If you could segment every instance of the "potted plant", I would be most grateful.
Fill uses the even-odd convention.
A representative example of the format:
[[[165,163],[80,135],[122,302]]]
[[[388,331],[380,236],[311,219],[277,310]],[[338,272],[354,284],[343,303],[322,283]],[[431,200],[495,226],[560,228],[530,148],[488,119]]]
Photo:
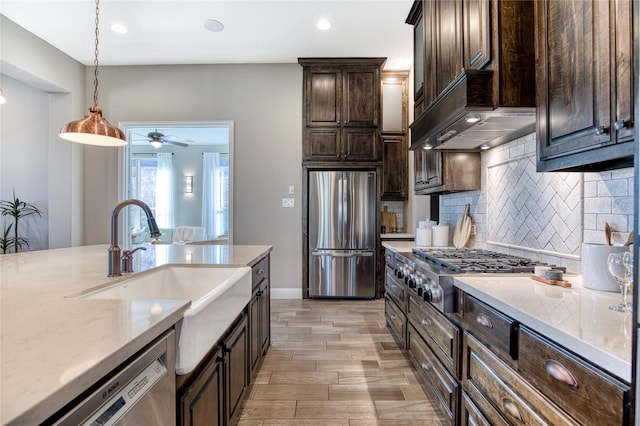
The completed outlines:
[[[19,236],[19,219],[31,215],[37,215],[41,217],[41,213],[39,209],[33,205],[20,200],[16,197],[14,188],[12,200],[0,200],[0,216],[9,216],[13,218],[13,223],[9,225],[5,224],[0,242],[0,248],[4,254],[12,245],[15,253],[24,247],[29,247],[29,241],[25,238]],[[13,228],[13,237],[8,236]]]

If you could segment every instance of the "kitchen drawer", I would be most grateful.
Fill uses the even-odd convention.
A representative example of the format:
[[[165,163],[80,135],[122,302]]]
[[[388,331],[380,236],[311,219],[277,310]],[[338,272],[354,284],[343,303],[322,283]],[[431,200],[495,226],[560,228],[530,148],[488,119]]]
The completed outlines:
[[[459,358],[460,338],[460,329],[441,314],[429,304],[412,292],[409,292],[408,298],[407,319],[411,322],[415,329],[419,332],[451,374],[456,378],[460,378]]]
[[[416,367],[420,373],[419,374],[433,391],[441,409],[452,420],[452,424],[456,424],[458,409],[460,390],[458,381],[450,375],[446,369],[440,362],[420,335],[410,323],[407,328],[407,344],[410,356]]]
[[[463,315],[465,323],[474,335],[482,341],[504,359],[508,361],[517,359],[518,351],[518,333],[519,323],[495,310],[472,296],[465,293],[463,297]]]
[[[254,290],[264,279],[269,277],[269,260],[270,256],[266,256],[256,264],[252,267],[252,284]]]
[[[463,389],[491,424],[527,424],[572,425],[576,424],[558,408],[547,400],[512,369],[470,334],[464,333],[463,374]]]
[[[395,258],[395,253],[389,249],[385,249],[385,261],[386,265],[387,265],[393,269],[394,269],[396,265]]]
[[[397,306],[394,301],[387,296],[385,299],[385,317],[394,337],[398,342],[403,350],[406,348],[406,319],[405,315]]]
[[[462,393],[461,410],[461,420],[460,424],[463,426],[492,426],[479,409],[475,405],[471,400],[464,390]]]
[[[519,365],[521,375],[578,421],[583,424],[604,425],[621,425],[628,415],[629,407],[629,387],[593,367],[549,340],[545,339],[522,326],[520,338]]]
[[[385,291],[396,303],[399,306],[403,313],[406,311],[406,307],[407,287],[400,280],[395,278],[394,271],[387,266],[386,268],[385,287]]]

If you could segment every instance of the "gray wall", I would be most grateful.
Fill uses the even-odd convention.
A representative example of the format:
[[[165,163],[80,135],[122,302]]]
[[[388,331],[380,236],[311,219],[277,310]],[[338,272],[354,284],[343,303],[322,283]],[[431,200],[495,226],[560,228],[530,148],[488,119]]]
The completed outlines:
[[[167,66],[100,67],[100,105],[106,118],[112,123],[123,121],[198,121],[232,120],[234,124],[234,201],[233,234],[234,244],[267,244],[275,246],[272,255],[272,287],[300,288],[302,270],[301,193],[302,70],[298,64],[267,64],[263,65],[191,65]],[[91,146],[86,148],[85,167],[85,196],[92,201],[85,206],[85,241],[86,245],[104,243],[109,241],[109,219],[111,210],[118,200],[118,150]],[[280,202],[282,197],[295,198],[296,208],[283,209]],[[289,184],[295,186],[296,194],[291,196],[287,193]],[[91,81],[92,69],[87,69],[87,82]]]

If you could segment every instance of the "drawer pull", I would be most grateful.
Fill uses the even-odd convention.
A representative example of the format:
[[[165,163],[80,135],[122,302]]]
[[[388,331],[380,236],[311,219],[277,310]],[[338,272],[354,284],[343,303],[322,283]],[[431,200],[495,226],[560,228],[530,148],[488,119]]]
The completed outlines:
[[[489,318],[484,314],[480,313],[482,314],[478,314],[476,321],[481,325],[487,328],[493,328],[493,325]]]
[[[421,320],[421,324],[424,326],[428,326],[432,325],[432,320],[426,317]]]
[[[397,321],[397,316],[392,314],[390,316],[391,320],[395,321],[396,319]]]
[[[630,120],[619,120],[614,123],[614,129],[617,130],[621,130],[626,127],[627,127],[628,123],[630,123]]]
[[[595,135],[600,135],[605,134],[607,129],[603,126],[599,126],[593,130]]]
[[[545,360],[546,371],[552,378],[575,388],[578,388],[579,386],[575,378],[571,372],[565,367],[557,361],[548,359],[549,360]]]
[[[258,269],[257,271],[257,275],[262,275],[264,274],[264,270],[262,269]]]
[[[517,404],[512,401],[512,400],[506,398],[504,399],[503,400],[503,407],[507,414],[508,414],[519,422],[524,424],[524,421],[522,417],[518,408]]]
[[[425,361],[424,360],[421,364],[421,368],[426,371],[430,371],[431,369],[431,364],[429,362]]]

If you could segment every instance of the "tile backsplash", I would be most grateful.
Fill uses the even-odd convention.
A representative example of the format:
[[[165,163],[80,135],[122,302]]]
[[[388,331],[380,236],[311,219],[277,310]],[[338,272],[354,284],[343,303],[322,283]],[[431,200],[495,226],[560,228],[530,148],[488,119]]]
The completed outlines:
[[[478,233],[470,238],[468,246],[525,256],[564,266],[570,270],[580,272],[581,242],[604,243],[604,222],[608,222],[613,229],[613,244],[623,244],[633,226],[633,168],[601,173],[537,173],[535,169],[536,150],[535,132],[521,138],[482,153],[482,185],[480,190],[442,195],[440,201],[440,221],[449,223],[451,231],[464,210],[465,204],[471,204],[470,212]]]

